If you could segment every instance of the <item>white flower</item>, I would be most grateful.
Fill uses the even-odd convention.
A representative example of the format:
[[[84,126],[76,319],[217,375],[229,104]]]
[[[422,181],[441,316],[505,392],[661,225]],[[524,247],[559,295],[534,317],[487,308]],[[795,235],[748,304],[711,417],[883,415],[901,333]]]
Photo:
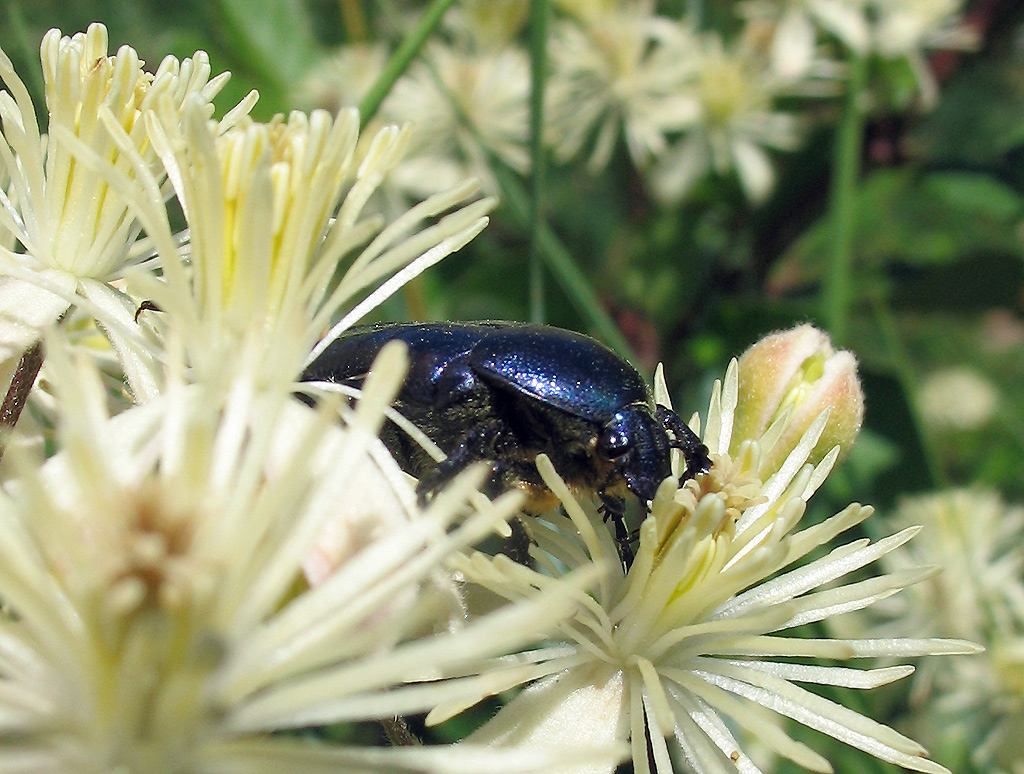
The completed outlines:
[[[900,571],[912,566],[927,564],[943,567],[943,573],[916,586],[905,595],[890,601],[880,611],[899,618],[900,626],[905,622],[915,630],[926,634],[984,640],[993,632],[1014,633],[1024,622],[1024,508],[1007,506],[997,493],[983,490],[959,489],[904,499],[892,519],[897,526],[923,525],[923,534],[907,548],[888,557],[884,563],[889,569]],[[977,687],[954,679],[950,685],[970,692]],[[985,659],[954,660],[955,665],[971,666],[979,664]]]
[[[992,643],[991,661],[998,690],[990,696],[991,704],[989,712],[984,717],[994,714],[996,718],[986,739],[973,756],[976,764],[980,766],[988,766],[998,774],[1024,774],[1024,752],[1021,748],[1020,741],[1024,732],[1024,634]]]
[[[0,493],[0,597],[7,608],[0,623],[0,770],[90,774],[237,771],[419,771],[488,772],[548,770],[561,759],[543,750],[391,749],[320,745],[277,731],[408,714],[479,689],[469,680],[437,681],[439,673],[461,671],[465,664],[524,646],[568,611],[566,594],[557,590],[530,604],[505,608],[468,625],[437,629],[448,613],[430,581],[447,557],[496,528],[518,505],[514,494],[472,509],[466,501],[482,478],[480,469],[461,476],[422,512],[410,512],[405,524],[363,547],[321,585],[296,591],[295,581],[312,540],[342,502],[359,495],[373,465],[361,467],[404,372],[400,348],[383,352],[366,384],[363,398],[340,426],[332,411],[312,412],[285,392],[273,393],[244,380],[234,382],[224,404],[208,389],[174,382],[161,397],[108,420],[103,389],[89,360],[70,363],[53,337],[47,342],[55,375],[61,452],[42,466],[16,454],[21,475]]]
[[[567,14],[575,17],[585,23],[591,22],[603,16],[616,12],[630,3],[634,0],[554,0],[554,5]]]
[[[873,48],[886,58],[906,58],[917,77],[923,103],[926,107],[934,104],[938,95],[938,86],[925,58],[925,49],[971,49],[977,45],[977,34],[961,22],[960,14],[964,0],[873,0],[872,4],[876,17],[872,37]]]
[[[314,66],[297,87],[296,98],[300,104],[310,108],[322,108],[334,115],[346,107],[357,104],[366,94],[381,73],[387,60],[387,47],[379,43],[361,43],[343,46]]]
[[[122,356],[129,382],[139,399],[160,393],[160,342],[170,330],[180,337],[189,367],[188,380],[210,384],[229,382],[246,368],[268,388],[292,383],[327,342],[316,343],[342,310],[349,313],[327,334],[329,339],[371,310],[405,282],[465,244],[483,228],[492,200],[482,200],[457,208],[476,191],[475,183],[465,183],[416,205],[386,226],[380,216],[363,216],[363,206],[402,156],[409,133],[391,125],[378,131],[363,148],[357,148],[359,118],[355,109],[345,110],[334,120],[325,112],[294,113],[266,124],[228,115],[233,125],[226,129],[209,119],[200,100],[188,99],[180,119],[170,103],[162,100],[147,117],[147,130],[185,214],[189,243],[181,249],[169,225],[167,210],[155,193],[159,184],[136,156],[131,170],[150,194],[131,201],[163,261],[162,276],[136,270],[128,275],[133,297],[153,303],[160,312],[142,315],[158,339],[141,357]],[[102,170],[118,188],[128,188],[132,183],[81,146],[75,146],[83,162]],[[128,142],[109,119],[106,125],[124,148]],[[348,260],[347,271],[337,280],[338,265]]]
[[[522,174],[529,169],[528,135],[530,78],[527,55],[518,48],[486,49],[437,43],[426,48],[423,61],[414,64],[395,85],[382,107],[382,115],[386,120],[413,124],[408,158],[396,168],[391,180],[395,187],[414,196],[430,195],[470,176],[479,178],[488,192],[498,190],[492,174],[490,153]]]
[[[792,89],[792,84],[780,82],[755,50],[741,40],[727,49],[716,35],[708,35],[702,38],[695,53],[697,60],[696,92],[699,106],[698,116],[681,139],[666,151],[650,169],[648,176],[655,193],[666,201],[676,201],[685,197],[695,183],[711,172],[721,175],[735,170],[745,194],[754,202],[763,200],[774,186],[774,171],[766,148],[788,150],[795,148],[799,139],[797,119],[794,115],[775,109],[773,103],[779,93]]]
[[[0,94],[0,118],[4,127],[0,142],[0,200],[0,358],[12,357],[39,338],[41,329],[57,320],[72,303],[84,304],[96,288],[119,276],[125,266],[150,258],[144,244],[138,244],[140,228],[128,208],[127,200],[92,170],[81,166],[65,138],[72,137],[126,176],[132,176],[129,155],[138,156],[142,165],[152,169],[156,160],[141,118],[160,99],[177,111],[190,94],[207,113],[213,109],[209,103],[227,81],[227,73],[211,79],[209,60],[203,51],[182,62],[167,56],[154,74],[146,73],[136,51],[124,45],[114,56],[107,55],[107,34],[104,25],[92,24],[87,32],[64,38],[57,29],[48,31],[40,46],[50,135],[41,137],[30,95],[6,56],[0,51],[0,76],[9,90]],[[120,148],[112,141],[101,117],[117,125],[127,140],[127,148]],[[15,240],[24,251],[13,250]]]
[[[530,6],[528,0],[465,0],[449,10],[445,15],[443,21],[445,26],[455,37],[466,45],[483,50],[495,50],[511,46],[527,20]]]
[[[548,107],[546,138],[560,160],[567,160],[580,153],[585,145],[594,142],[587,164],[593,172],[606,167],[621,134],[634,162],[643,165],[666,150],[666,135],[684,128],[697,117],[698,106],[688,86],[695,76],[694,39],[681,22],[655,15],[652,3],[641,0],[623,4],[614,10],[585,14],[583,20],[563,20],[554,27],[550,46],[552,70],[548,84]]]
[[[909,567],[925,563],[943,568],[943,572],[877,607],[874,620],[875,631],[882,635],[908,627],[923,634],[966,638],[985,644],[987,652],[972,659],[956,659],[942,666],[926,661],[914,678],[911,700],[912,718],[919,726],[947,733],[954,728],[963,729],[969,741],[978,747],[977,758],[984,766],[1020,753],[1018,745],[1008,745],[1017,733],[1013,730],[1024,718],[1024,584],[1024,508],[1008,506],[997,493],[979,489],[959,489],[904,499],[892,519],[897,526],[912,524],[924,526],[919,539],[886,557],[883,564],[891,571],[904,572]]]
[[[537,461],[542,477],[560,499],[568,517],[552,514],[527,521],[538,571],[477,553],[460,565],[466,578],[505,598],[531,598],[566,569],[596,561],[608,571],[590,595],[579,594],[576,617],[561,626],[557,645],[522,654],[502,684],[500,671],[493,676],[496,690],[535,680],[470,739],[477,742],[546,744],[569,741],[630,739],[634,772],[672,772],[670,739],[694,772],[758,771],[736,740],[736,730],[746,731],[774,752],[812,770],[831,772],[828,760],[787,734],[782,718],[789,718],[885,760],[918,771],[945,772],[918,744],[887,727],[801,687],[800,682],[866,690],[910,675],[906,666],[869,669],[801,662],[803,658],[839,661],[873,657],[975,652],[975,647],[962,641],[917,639],[811,639],[788,633],[791,629],[866,607],[932,575],[934,570],[917,568],[864,579],[849,577],[907,542],[918,530],[914,527],[873,543],[857,539],[813,560],[806,557],[867,518],[873,509],[855,503],[826,521],[797,530],[808,499],[825,479],[840,452],[837,446],[816,465],[805,463],[827,423],[828,411],[819,416],[785,460],[765,471],[759,461],[785,430],[786,419],[777,420],[759,439],[733,437],[738,380],[735,362],[722,385],[716,384],[703,434],[714,463],[711,471],[680,488],[670,479],[662,484],[639,531],[639,549],[627,572],[620,565],[611,533],[593,504],[576,500],[544,457]],[[451,704],[434,709],[427,722],[440,720],[461,707]],[[611,772],[613,768],[581,764],[572,771]],[[663,381],[655,392],[661,404],[667,402]]]
[[[740,12],[751,20],[764,21],[772,24],[771,65],[775,73],[782,78],[798,79],[812,72],[820,29],[831,33],[853,52],[864,55],[871,43],[871,30],[866,0],[748,0],[740,6]]]
[[[963,0],[873,0],[872,5],[878,16],[874,30],[874,46],[883,56],[892,57],[907,56],[920,53],[924,48],[955,48],[970,47],[976,38],[963,24],[959,16],[964,4]]]
[[[997,388],[976,370],[962,366],[940,370],[928,375],[920,389],[921,410],[926,419],[936,427],[969,430],[981,428],[992,419],[1000,403],[1000,397]]]

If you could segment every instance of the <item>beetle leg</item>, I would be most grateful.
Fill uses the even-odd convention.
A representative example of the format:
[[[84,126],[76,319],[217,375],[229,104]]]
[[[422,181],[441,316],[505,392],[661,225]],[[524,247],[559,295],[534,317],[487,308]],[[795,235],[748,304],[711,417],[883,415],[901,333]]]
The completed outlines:
[[[606,493],[603,486],[597,493],[602,502],[603,518],[606,523],[610,518],[614,524],[616,549],[623,567],[627,572],[633,561],[634,557],[631,545],[631,538],[625,522],[625,502],[624,498]]]
[[[659,404],[656,408],[656,418],[673,437],[670,446],[682,450],[686,465],[686,469],[680,481],[684,481],[694,477],[699,474],[708,472],[712,464],[709,454],[709,450],[687,424],[674,412]]]
[[[531,546],[536,544],[530,533],[523,516],[514,516],[508,522],[511,532],[511,536],[505,540],[499,553],[509,557],[513,561],[519,564],[534,569],[534,562],[529,552]]]
[[[467,432],[456,445],[446,459],[421,477],[417,490],[422,506],[434,494],[469,465],[479,461],[501,459],[500,448],[507,433],[501,420],[491,419],[476,425]],[[492,462],[491,488],[502,482],[504,472],[501,465]]]

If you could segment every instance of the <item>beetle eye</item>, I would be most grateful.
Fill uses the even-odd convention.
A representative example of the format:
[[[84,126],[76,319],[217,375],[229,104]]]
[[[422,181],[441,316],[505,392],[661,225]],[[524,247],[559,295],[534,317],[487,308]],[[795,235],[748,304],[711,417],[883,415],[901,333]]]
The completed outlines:
[[[598,447],[601,454],[605,457],[611,459],[619,456],[625,452],[630,444],[627,435],[620,429],[611,429],[605,431],[600,437],[598,443]]]

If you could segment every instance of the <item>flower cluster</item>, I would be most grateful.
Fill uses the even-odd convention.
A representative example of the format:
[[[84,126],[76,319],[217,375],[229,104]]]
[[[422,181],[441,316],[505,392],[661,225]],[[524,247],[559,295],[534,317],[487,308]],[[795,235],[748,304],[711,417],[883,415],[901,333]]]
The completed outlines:
[[[387,222],[362,210],[408,145],[408,130],[384,125],[361,144],[356,111],[296,113],[263,124],[248,117],[255,93],[218,120],[210,102],[228,76],[212,77],[206,56],[164,61],[152,75],[129,46],[109,57],[105,28],[95,24],[83,35],[47,34],[42,46],[50,133],[41,138],[28,90],[1,55],[2,167],[0,300],[8,376],[21,359],[11,390],[32,387],[25,363],[46,355],[43,383],[28,400],[45,404],[49,441],[28,452],[22,423],[4,438],[6,482],[0,497],[0,769],[111,772],[403,769],[431,771],[548,771],[562,759],[560,751],[489,750],[479,746],[412,751],[316,744],[282,731],[419,713],[478,688],[470,677],[425,683],[445,672],[469,673],[468,662],[519,650],[547,634],[592,573],[584,572],[534,604],[510,606],[468,622],[445,562],[505,525],[520,501],[512,494],[490,501],[476,494],[484,471],[471,468],[424,507],[377,435],[389,404],[402,383],[407,365],[401,348],[382,351],[354,408],[328,399],[315,411],[294,397],[301,370],[327,342],[421,271],[463,245],[484,226],[492,200],[476,199],[472,182],[437,193]],[[616,751],[592,747],[572,754],[605,761]],[[125,390],[111,390],[98,366],[123,378]],[[172,199],[188,229],[173,233]],[[337,537],[358,530],[340,549]]]
[[[682,202],[707,175],[736,176],[744,195],[754,203],[765,200],[775,183],[773,152],[798,149],[807,119],[806,98],[839,95],[847,58],[874,55],[908,63],[918,80],[923,105],[933,104],[937,88],[923,55],[927,49],[970,47],[974,38],[960,20],[961,0],[754,0],[738,3],[736,31],[728,35],[707,29],[700,18],[662,15],[653,0],[560,0],[551,26],[545,87],[544,141],[561,164],[584,156],[590,172],[604,170],[621,144],[653,193],[663,203]],[[469,170],[495,191],[491,167],[498,162],[521,172],[527,168],[529,70],[520,32],[526,13],[526,0],[467,3],[448,14],[446,40],[433,42],[422,59],[399,81],[383,109],[388,120],[413,120],[418,126],[413,152],[392,186],[396,191],[423,195],[417,184],[430,180],[429,193]],[[303,100],[331,106],[365,88],[367,68],[384,66],[379,49],[360,44],[345,47],[315,70],[298,90]]]
[[[920,632],[968,639],[985,644],[987,652],[976,658],[951,660],[945,669],[936,669],[934,663],[925,663],[914,677],[911,696],[914,724],[927,732],[940,727],[945,734],[959,733],[974,751],[975,763],[1013,773],[1022,763],[1018,744],[1020,724],[1024,718],[1024,584],[1024,508],[1008,506],[997,493],[981,489],[958,489],[905,499],[894,516],[897,525],[924,525],[922,535],[905,549],[882,560],[889,570],[900,573],[916,563],[940,566],[944,571],[878,607],[872,621],[861,621],[862,627],[883,636],[907,625]]]
[[[481,479],[475,470],[460,479],[423,514],[409,506],[400,528],[386,529],[321,584],[295,593],[295,581],[318,533],[374,481],[408,505],[411,493],[372,449],[389,395],[398,389],[403,373],[401,351],[391,351],[375,368],[367,396],[342,426],[332,411],[313,412],[290,397],[238,379],[226,401],[202,385],[172,384],[159,398],[107,418],[102,387],[89,360],[73,362],[52,345],[62,453],[44,464],[18,459],[19,478],[0,499],[0,591],[9,611],[0,630],[0,740],[0,767],[88,773],[290,769],[403,768],[408,751],[319,746],[273,731],[425,711],[442,698],[465,692],[457,680],[432,693],[414,683],[432,670],[457,670],[470,655],[519,649],[563,614],[567,592],[548,594],[540,604],[511,608],[456,629],[446,626],[457,600],[437,572],[444,559],[493,530],[516,506],[514,496],[473,508],[466,501]],[[545,770],[558,760],[554,754],[429,750],[415,759],[422,770],[471,771],[498,765],[516,770]],[[383,498],[366,506],[388,507]]]
[[[711,471],[685,476],[680,459],[645,510],[633,559],[586,494],[570,491],[545,455],[536,459],[540,476],[562,505],[557,512],[525,514],[518,491],[485,498],[486,465],[467,467],[424,502],[379,435],[410,364],[401,343],[385,345],[348,403],[300,380],[304,370],[332,341],[408,281],[479,234],[494,203],[453,171],[450,188],[431,190],[444,175],[422,172],[421,200],[385,219],[369,205],[409,151],[422,160],[458,147],[462,162],[525,163],[518,101],[523,59],[498,32],[523,19],[511,1],[470,4],[450,29],[465,50],[439,49],[395,91],[396,107],[424,117],[426,130],[381,123],[361,138],[356,110],[294,112],[262,123],[249,116],[255,93],[218,118],[211,101],[228,76],[212,76],[205,54],[164,61],[152,75],[129,46],[110,57],[102,25],[68,38],[54,29],[42,42],[49,133],[40,135],[29,92],[2,55],[0,105],[0,337],[13,394],[33,386],[31,364],[45,357],[44,382],[33,390],[47,443],[26,445],[24,423],[6,434],[0,515],[0,770],[91,773],[239,771],[610,772],[629,757],[637,774],[673,771],[669,738],[693,772],[756,771],[736,732],[750,732],[772,751],[814,771],[830,771],[829,762],[782,727],[783,716],[910,770],[944,772],[913,740],[798,684],[867,689],[908,676],[909,666],[866,669],[811,662],[974,652],[968,632],[941,639],[807,637],[829,617],[862,610],[933,574],[914,565],[867,578],[859,574],[915,536],[915,525],[873,542],[857,539],[820,556],[818,550],[868,518],[872,508],[854,504],[820,523],[805,524],[806,504],[859,433],[864,406],[854,360],[809,326],[767,337],[730,366],[703,419],[691,420],[711,452]],[[637,159],[664,152],[671,135],[700,120],[682,152],[691,168],[701,142],[716,168],[733,164],[753,194],[765,186],[749,135],[776,115],[731,57],[746,53],[703,38],[696,59],[675,59],[691,33],[651,16],[650,5],[565,3],[567,46],[603,46],[617,61],[561,62],[573,72],[564,94],[577,94],[601,138],[591,160],[600,166],[621,129]],[[380,748],[355,731],[347,744],[303,732],[422,714],[431,726],[489,697],[523,687],[492,719],[455,744]],[[515,519],[531,542],[529,565],[478,548]],[[699,100],[672,96],[676,76],[698,86]],[[581,151],[585,136],[570,127],[565,153]],[[653,399],[671,407],[661,375]],[[627,35],[603,26],[612,12]]]
[[[0,52],[0,77],[8,90],[0,93],[0,160],[6,181],[0,199],[0,230],[4,235],[0,252],[0,357],[8,359],[39,338],[39,331],[62,316],[72,304],[102,303],[105,284],[120,277],[127,266],[152,261],[152,256],[139,241],[140,228],[127,200],[113,191],[108,181],[83,168],[75,148],[83,146],[125,176],[134,176],[142,170],[159,177],[163,174],[145,126],[145,116],[161,102],[178,111],[189,98],[206,117],[212,112],[211,101],[227,81],[226,74],[212,78],[207,56],[202,51],[182,62],[168,56],[153,74],[146,72],[136,52],[127,46],[108,57],[106,28],[94,24],[86,33],[67,38],[52,29],[43,40],[41,48],[49,133],[41,138],[31,96],[6,56]],[[252,106],[251,98],[235,109],[242,114]]]

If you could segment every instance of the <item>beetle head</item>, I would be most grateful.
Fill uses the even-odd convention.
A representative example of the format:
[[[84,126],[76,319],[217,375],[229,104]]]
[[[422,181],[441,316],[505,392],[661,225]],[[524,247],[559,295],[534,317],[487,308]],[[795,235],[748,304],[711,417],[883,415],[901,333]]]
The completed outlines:
[[[634,404],[617,411],[598,436],[597,449],[600,455],[614,464],[612,477],[622,477],[630,491],[643,501],[651,500],[662,481],[671,475],[671,449],[676,448],[682,450],[687,467],[679,483],[709,470],[711,465],[708,449],[677,414],[665,407],[658,405],[653,415],[646,404]]]
[[[670,453],[671,443],[664,426],[644,404],[636,404],[620,409],[602,429],[597,442],[597,451],[600,456],[614,464],[612,477],[621,477],[631,492],[644,502],[651,500],[661,482],[671,475]]]

